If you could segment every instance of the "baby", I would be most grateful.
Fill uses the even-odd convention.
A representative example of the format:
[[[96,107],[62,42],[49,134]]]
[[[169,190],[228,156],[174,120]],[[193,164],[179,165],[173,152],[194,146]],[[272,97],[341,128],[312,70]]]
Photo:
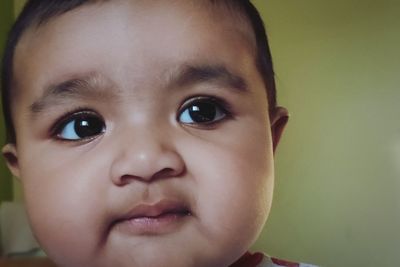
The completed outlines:
[[[171,266],[175,267],[276,266],[292,266],[259,253],[251,254],[247,252],[260,233],[270,210],[274,180],[273,154],[288,119],[287,111],[276,104],[274,77],[267,39],[261,18],[252,3],[242,0],[112,0],[40,0],[27,3],[11,32],[4,56],[2,82],[3,106],[8,134],[8,140],[2,151],[13,174],[21,179],[30,223],[37,239],[47,254],[58,266],[75,267],[100,267]]]

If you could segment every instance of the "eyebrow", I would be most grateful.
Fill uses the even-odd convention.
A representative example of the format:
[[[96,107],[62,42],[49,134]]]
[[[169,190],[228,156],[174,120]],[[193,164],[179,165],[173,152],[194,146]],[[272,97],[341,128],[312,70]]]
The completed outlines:
[[[105,80],[103,76],[97,73],[90,73],[92,74],[74,76],[64,81],[46,86],[42,95],[35,101],[29,107],[31,114],[35,115],[43,112],[51,107],[59,104],[66,100],[73,99],[82,99],[91,98],[108,100],[116,94],[111,92],[110,88],[115,87],[110,82]]]
[[[34,117],[38,114],[42,113],[51,107],[59,104],[63,101],[71,99],[82,99],[93,98],[108,101],[118,95],[116,86],[111,83],[100,74],[96,73],[73,77],[64,81],[46,86],[41,97],[32,103],[29,108],[31,113]],[[224,65],[200,65],[196,66],[190,65],[184,65],[174,71],[170,71],[166,83],[166,89],[188,87],[200,84],[211,83],[224,87],[237,93],[243,93],[248,91],[248,87],[244,78],[230,71]]]
[[[232,72],[222,65],[202,65],[196,66],[188,65],[184,65],[184,67],[180,68],[177,72],[172,74],[169,86],[176,87],[182,87],[191,86],[196,84],[207,83],[215,83],[221,86],[226,87],[235,91],[239,93],[247,92],[248,88],[247,84],[244,78]]]

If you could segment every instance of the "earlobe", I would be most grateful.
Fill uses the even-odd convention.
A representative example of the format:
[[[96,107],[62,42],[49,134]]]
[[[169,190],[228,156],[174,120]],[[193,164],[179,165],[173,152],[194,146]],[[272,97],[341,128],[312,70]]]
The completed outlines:
[[[18,178],[20,177],[20,173],[18,161],[17,151],[16,146],[15,144],[9,144],[11,143],[7,144],[2,148],[2,153],[6,161],[6,163],[9,169],[13,175],[14,176]]]
[[[279,143],[281,137],[287,124],[289,117],[289,115],[287,109],[282,107],[276,107],[273,111],[270,118],[271,122],[271,129],[273,145],[273,148],[274,154]]]

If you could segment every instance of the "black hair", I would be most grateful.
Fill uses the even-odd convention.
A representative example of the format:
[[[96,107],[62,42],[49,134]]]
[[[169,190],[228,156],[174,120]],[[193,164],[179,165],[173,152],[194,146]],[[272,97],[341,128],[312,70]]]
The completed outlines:
[[[11,143],[16,143],[16,136],[11,114],[11,106],[13,79],[13,64],[16,47],[24,33],[31,27],[37,27],[45,23],[55,17],[87,4],[101,2],[101,0],[28,0],[21,13],[18,17],[9,34],[2,61],[1,78],[2,107],[5,120],[6,134],[6,142]],[[276,90],[272,60],[265,28],[263,21],[258,11],[252,3],[248,0],[209,0],[212,2],[224,3],[234,6],[249,22],[254,31],[256,46],[256,62],[257,68],[263,79],[267,92],[270,113],[276,106]]]

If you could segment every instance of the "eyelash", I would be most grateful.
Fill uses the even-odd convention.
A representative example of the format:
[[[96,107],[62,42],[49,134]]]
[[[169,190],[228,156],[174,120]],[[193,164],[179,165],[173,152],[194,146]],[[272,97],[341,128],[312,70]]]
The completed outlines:
[[[69,123],[76,119],[80,118],[82,116],[92,117],[96,117],[103,121],[105,120],[99,114],[99,113],[91,108],[85,107],[78,107],[66,113],[59,118],[50,128],[50,136],[58,141],[67,142],[82,142],[93,139],[98,136],[95,136],[91,138],[84,138],[77,140],[73,140],[62,138],[59,136],[62,131],[67,125]]]
[[[228,119],[234,118],[234,114],[230,105],[230,104],[223,99],[218,97],[207,95],[198,95],[196,96],[191,96],[187,98],[182,102],[178,111],[176,119],[179,123],[192,127],[206,130],[215,128],[219,124]],[[100,134],[78,139],[69,139],[60,137],[60,135],[68,124],[79,118],[85,117],[90,118],[90,117],[100,119],[104,124],[104,128],[106,128],[103,117],[99,115],[99,113],[91,108],[85,107],[78,107],[73,110],[68,112],[59,118],[50,128],[50,136],[58,141],[67,142],[83,142],[92,140],[99,136]],[[189,107],[193,107],[196,103],[198,106],[204,104],[208,105],[209,104],[213,105],[216,110],[221,113],[221,118],[215,120],[203,122],[197,122],[189,123],[181,122],[180,118]]]
[[[182,102],[181,107],[178,112],[176,119],[179,123],[179,119],[186,109],[193,105],[197,103],[209,103],[213,104],[217,108],[221,110],[224,116],[220,119],[214,121],[202,123],[181,123],[192,127],[204,129],[212,129],[216,127],[220,123],[228,119],[234,118],[233,110],[231,106],[228,102],[221,98],[215,96],[205,95],[198,95],[196,96],[191,96],[187,98]]]

